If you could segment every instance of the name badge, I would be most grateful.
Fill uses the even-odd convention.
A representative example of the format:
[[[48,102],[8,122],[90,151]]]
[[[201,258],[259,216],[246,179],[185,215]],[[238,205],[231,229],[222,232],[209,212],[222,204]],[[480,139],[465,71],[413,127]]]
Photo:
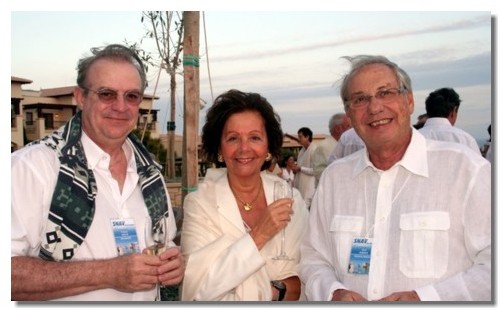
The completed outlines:
[[[349,265],[348,268],[348,273],[365,275],[369,274],[372,244],[372,238],[355,237],[352,242]]]
[[[133,219],[112,219],[111,222],[112,227],[118,255],[122,255],[136,253],[140,253],[140,250],[137,236],[136,227]]]

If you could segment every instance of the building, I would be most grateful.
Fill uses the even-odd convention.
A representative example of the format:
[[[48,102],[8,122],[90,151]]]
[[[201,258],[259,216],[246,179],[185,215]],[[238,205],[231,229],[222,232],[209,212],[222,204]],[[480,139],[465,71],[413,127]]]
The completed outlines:
[[[30,80],[11,76],[11,152],[21,147],[25,144],[23,124],[22,108],[21,103],[24,98],[23,94],[22,85],[28,84],[33,82]]]

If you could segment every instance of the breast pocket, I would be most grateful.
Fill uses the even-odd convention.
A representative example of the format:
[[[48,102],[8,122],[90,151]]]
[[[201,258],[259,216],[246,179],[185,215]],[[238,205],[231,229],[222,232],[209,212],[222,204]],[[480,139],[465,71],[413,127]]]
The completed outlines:
[[[351,248],[353,238],[361,235],[362,230],[364,221],[364,217],[350,216],[335,215],[330,225],[330,232],[333,238],[334,253],[336,253],[338,265],[343,269],[340,272],[346,273],[347,272]]]
[[[422,212],[420,213],[411,213],[401,215],[400,222],[400,232],[401,230],[399,261],[400,271],[408,277],[415,278],[439,278],[446,272],[447,268],[449,252],[449,238],[450,220],[448,212]]]

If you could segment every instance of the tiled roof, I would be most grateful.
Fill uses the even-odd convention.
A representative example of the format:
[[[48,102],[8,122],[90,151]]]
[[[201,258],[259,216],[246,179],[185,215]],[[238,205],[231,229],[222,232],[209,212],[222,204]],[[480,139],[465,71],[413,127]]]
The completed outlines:
[[[16,82],[24,84],[28,84],[33,82],[32,80],[21,78],[13,76],[11,76],[11,82]]]
[[[53,88],[46,89],[42,89],[41,92],[41,96],[44,97],[54,97],[72,95],[73,93],[73,91],[76,86],[69,86],[65,87]]]

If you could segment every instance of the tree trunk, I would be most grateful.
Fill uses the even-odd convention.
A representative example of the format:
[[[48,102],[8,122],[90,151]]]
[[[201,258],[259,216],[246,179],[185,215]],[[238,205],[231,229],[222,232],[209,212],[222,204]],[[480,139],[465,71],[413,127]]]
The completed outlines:
[[[176,103],[176,81],[175,72],[172,74],[170,74],[170,99],[171,103],[170,116],[170,120],[167,124],[167,130],[168,146],[167,155],[168,153],[167,160],[167,179],[170,180],[175,179],[176,175],[175,172],[175,125]]]
[[[182,200],[190,192],[196,190],[198,183],[198,152],[197,148],[198,134],[198,125],[200,101],[199,96],[199,11],[186,11],[183,13],[184,27],[184,45],[183,55],[184,73],[184,117],[183,140],[183,150],[182,189]]]

